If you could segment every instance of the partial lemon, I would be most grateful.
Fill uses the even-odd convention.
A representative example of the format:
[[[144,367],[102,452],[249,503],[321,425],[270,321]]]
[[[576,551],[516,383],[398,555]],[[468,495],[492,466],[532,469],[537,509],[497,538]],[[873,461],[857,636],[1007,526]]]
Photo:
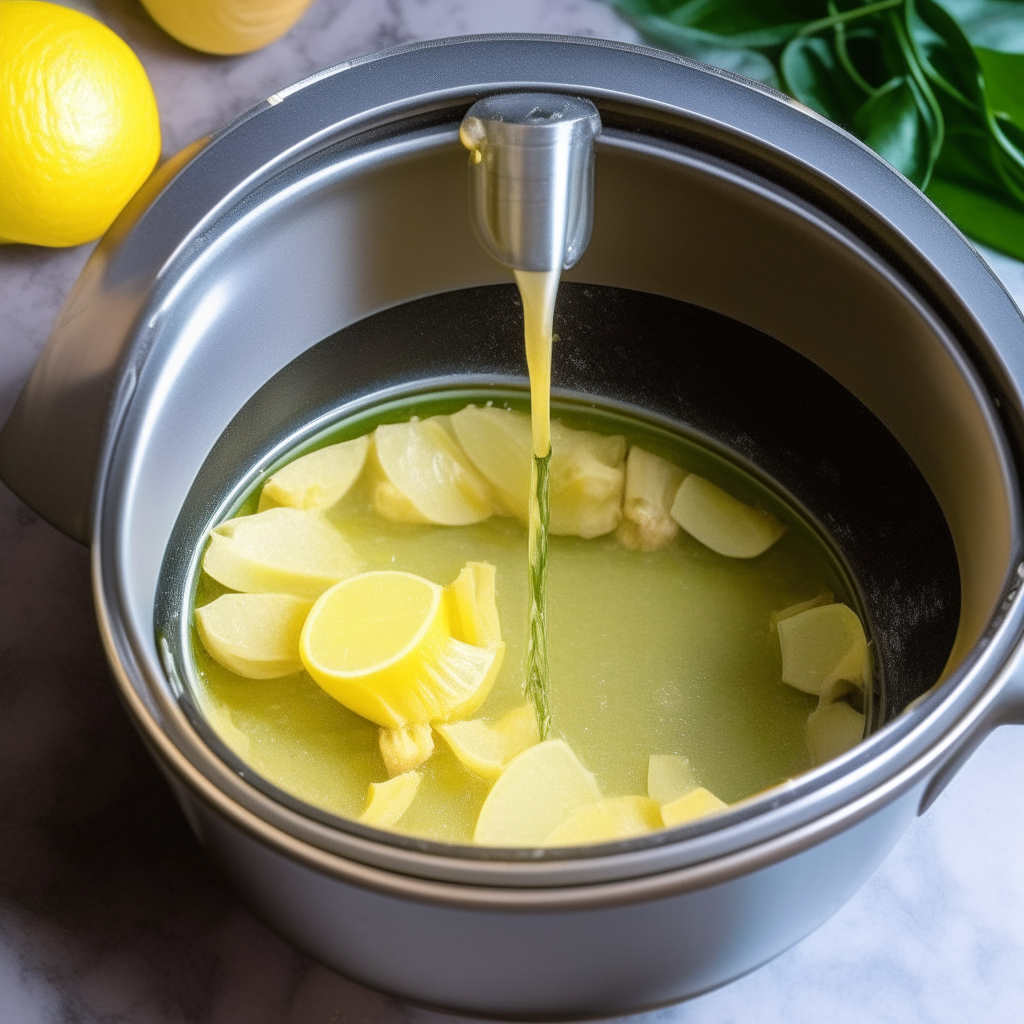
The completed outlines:
[[[143,5],[156,22],[170,35],[191,48],[208,53],[224,55],[246,53],[263,47],[286,33],[305,11],[312,0],[142,0]]]
[[[479,706],[491,688],[501,662],[504,646],[480,647],[454,637],[449,612],[450,600],[444,588],[422,577],[399,571],[376,571],[357,575],[331,588],[316,602],[304,626],[300,641],[300,657],[312,677],[329,694],[356,713],[388,729],[470,715]]]
[[[480,811],[473,840],[482,845],[528,847],[541,846],[555,830],[577,811],[599,801],[602,795],[594,776],[584,768],[568,745],[563,740],[549,740],[530,747],[513,759],[494,784]]]
[[[414,723],[400,728],[391,728],[381,727],[379,734],[379,747],[389,779],[411,771],[427,760],[433,752],[434,746],[431,726],[427,723]]]
[[[102,234],[152,171],[161,150],[158,106],[144,68],[129,47],[112,31],[91,17],[55,4],[26,0],[0,0],[0,241],[53,246],[71,246],[93,240]]]
[[[605,842],[634,837],[660,829],[663,825],[660,806],[652,798],[640,796],[626,796],[603,800],[580,809],[548,836],[544,845],[579,845],[595,842]]]
[[[261,679],[275,678],[300,671],[302,667],[299,651],[299,638],[304,621],[311,607],[310,601],[285,594],[226,594],[196,610],[196,624],[203,646],[216,661],[231,671],[246,678]]]

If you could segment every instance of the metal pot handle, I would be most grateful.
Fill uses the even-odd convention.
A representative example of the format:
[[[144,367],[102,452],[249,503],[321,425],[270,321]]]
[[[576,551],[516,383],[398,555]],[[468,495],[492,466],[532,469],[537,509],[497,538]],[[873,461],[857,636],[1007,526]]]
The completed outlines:
[[[918,814],[924,814],[977,749],[998,727],[1009,725],[1024,726],[1024,641],[1017,647],[1003,669],[1001,686],[987,711],[980,719],[965,741],[961,743],[956,751],[934,774],[925,790],[918,809]]]

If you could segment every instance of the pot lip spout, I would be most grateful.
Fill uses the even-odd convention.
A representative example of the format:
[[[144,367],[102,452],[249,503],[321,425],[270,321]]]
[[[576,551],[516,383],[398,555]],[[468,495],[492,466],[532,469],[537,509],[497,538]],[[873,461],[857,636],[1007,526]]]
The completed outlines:
[[[531,35],[487,35],[415,43],[343,63],[277,92],[158,173],[103,241],[63,314],[26,392],[37,424],[69,394],[52,388],[55,373],[79,344],[91,314],[121,300],[121,318],[106,328],[92,364],[64,382],[94,384],[75,411],[91,428],[69,432],[67,418],[54,412],[59,429],[30,444],[14,416],[0,435],[0,472],[9,473],[11,452],[20,451],[17,490],[60,527],[92,543],[94,592],[101,632],[123,698],[153,752],[168,772],[200,800],[261,841],[322,871],[378,888],[413,887],[424,899],[427,883],[447,888],[445,898],[506,900],[508,890],[569,892],[613,884],[634,893],[637,880],[673,875],[675,885],[707,885],[808,847],[863,819],[924,782],[998,703],[1003,669],[1024,634],[1024,599],[1019,592],[1020,498],[1011,457],[1007,456],[1008,499],[1016,549],[1007,571],[1004,603],[991,617],[987,633],[950,677],[902,715],[842,758],[735,806],[713,823],[695,824],[647,838],[579,851],[483,851],[407,841],[356,825],[346,831],[266,797],[194,730],[177,701],[173,673],[131,623],[120,573],[119,503],[131,470],[124,425],[145,361],[153,356],[149,326],[165,287],[170,288],[196,241],[263,183],[315,152],[390,124],[462,114],[478,97],[509,88],[570,91],[589,97],[605,113],[638,108],[652,123],[698,124],[716,138],[754,149],[787,180],[827,182],[837,219],[860,220],[861,234],[902,268],[921,293],[960,309],[957,336],[1004,409],[998,429],[1024,448],[1024,326],[1015,306],[979,256],[929,201],[861,143],[767,86],[647,47],[601,40]],[[58,457],[89,470],[76,476],[75,488],[55,497],[42,489],[28,464],[53,466]],[[49,387],[47,406],[39,405],[39,391]]]

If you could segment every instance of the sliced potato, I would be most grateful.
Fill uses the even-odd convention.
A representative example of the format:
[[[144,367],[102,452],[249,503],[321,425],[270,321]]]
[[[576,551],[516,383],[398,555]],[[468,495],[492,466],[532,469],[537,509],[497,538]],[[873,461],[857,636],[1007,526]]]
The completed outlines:
[[[433,752],[434,745],[431,727],[428,723],[414,723],[409,725],[396,728],[381,728],[379,732],[379,748],[390,779],[409,772],[427,760]]]
[[[593,537],[613,531],[620,521],[624,480],[625,438],[618,435],[609,436],[568,428],[556,420],[551,423],[552,453],[550,468],[550,529],[552,534]],[[528,518],[532,456],[532,439],[529,415],[497,408],[469,406],[450,417],[454,433],[473,464],[487,480],[498,497],[503,511],[526,522]]]
[[[704,787],[697,787],[660,808],[665,827],[673,827],[727,809],[728,805]]]
[[[552,833],[577,810],[600,800],[601,794],[594,776],[584,768],[566,743],[561,740],[548,740],[529,748],[513,759],[495,782],[480,811],[473,840],[481,845],[528,847],[541,846]]]
[[[470,771],[485,779],[496,779],[512,759],[524,750],[540,742],[535,711],[531,705],[524,705],[511,711],[493,725],[478,719],[440,724],[435,729],[447,743],[459,761]]]
[[[820,765],[839,756],[858,744],[863,738],[865,723],[865,716],[859,713],[846,703],[838,702],[821,706],[809,716],[807,724],[807,738],[814,764]]]
[[[366,460],[370,442],[368,435],[316,450],[293,461],[272,475],[265,483],[260,496],[259,512],[271,507],[283,506],[306,510],[324,510],[333,506],[345,496],[360,475]]]
[[[220,524],[211,531],[210,543],[204,556],[203,569],[208,575],[230,589],[247,593],[265,593],[288,594],[312,600],[338,582],[355,574],[360,568],[352,550],[340,533],[319,513],[288,508],[273,508],[253,515],[237,517]]]
[[[465,525],[482,521],[490,516],[494,509],[488,484],[472,465],[454,438],[446,416],[437,416],[422,420],[414,419],[404,423],[379,426],[374,433],[376,460],[383,478],[375,488],[374,501],[378,512],[387,518],[450,525]]]
[[[675,465],[633,444],[627,456],[622,520],[615,534],[622,544],[632,550],[653,551],[671,542],[679,532],[679,526],[671,516],[671,509],[679,487],[686,473]]]
[[[299,653],[299,636],[313,602],[285,594],[226,594],[197,609],[195,614],[197,630],[204,647],[214,660],[237,675],[253,679],[267,679],[288,675],[303,669]]]
[[[682,482],[675,497],[671,511],[672,518],[695,539],[717,553],[734,558],[753,558],[767,550],[785,533],[785,526],[769,513],[743,503],[714,484],[695,474],[689,474]]]
[[[829,590],[822,590],[817,596],[794,604],[771,614],[770,627],[774,633],[779,622],[810,609],[834,603],[834,594]]]
[[[475,468],[486,478],[499,499],[503,512],[527,522],[528,513],[532,458],[532,436],[529,416],[492,406],[481,407],[470,405],[449,417],[454,434]]]
[[[422,776],[420,772],[409,771],[382,783],[371,783],[368,788],[367,806],[359,820],[365,824],[385,828],[395,827],[414,800],[422,781]]]
[[[655,754],[649,756],[648,775],[648,796],[660,805],[667,804],[698,786],[688,758],[672,755],[661,755]]]
[[[782,681],[805,692],[834,699],[840,694],[834,688],[837,682],[846,681],[860,688],[864,685],[867,668],[867,646],[864,631],[858,616],[844,604],[835,603],[806,610],[779,622],[777,627],[782,655]]]
[[[548,846],[577,845],[626,839],[660,829],[663,825],[660,805],[655,800],[641,796],[626,796],[606,799],[578,810],[566,821],[552,832],[544,844]]]

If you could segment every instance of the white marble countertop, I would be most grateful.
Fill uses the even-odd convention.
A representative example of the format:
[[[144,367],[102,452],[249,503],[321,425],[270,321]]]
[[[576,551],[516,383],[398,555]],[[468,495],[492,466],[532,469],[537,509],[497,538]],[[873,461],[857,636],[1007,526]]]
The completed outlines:
[[[127,721],[109,681],[92,614],[87,552],[41,521],[0,485],[0,1022],[7,1024],[427,1024],[440,1018],[349,982],[298,954],[254,919],[213,872]],[[1024,1012],[1024,730],[1006,727],[985,744],[867,885],[824,927],[777,960],[729,987],[648,1017],[680,1024],[822,1024],[1021,1024]],[[81,0],[72,5],[99,16],[130,42],[148,69],[160,104],[166,155],[289,83],[341,60],[415,39],[490,31],[527,31],[637,38],[606,6],[588,0],[318,0],[291,34],[257,54],[225,60],[190,52],[161,33],[134,0]],[[0,246],[0,422],[6,417],[90,248],[63,250]],[[993,255],[995,267],[1024,306],[1024,266]]]

